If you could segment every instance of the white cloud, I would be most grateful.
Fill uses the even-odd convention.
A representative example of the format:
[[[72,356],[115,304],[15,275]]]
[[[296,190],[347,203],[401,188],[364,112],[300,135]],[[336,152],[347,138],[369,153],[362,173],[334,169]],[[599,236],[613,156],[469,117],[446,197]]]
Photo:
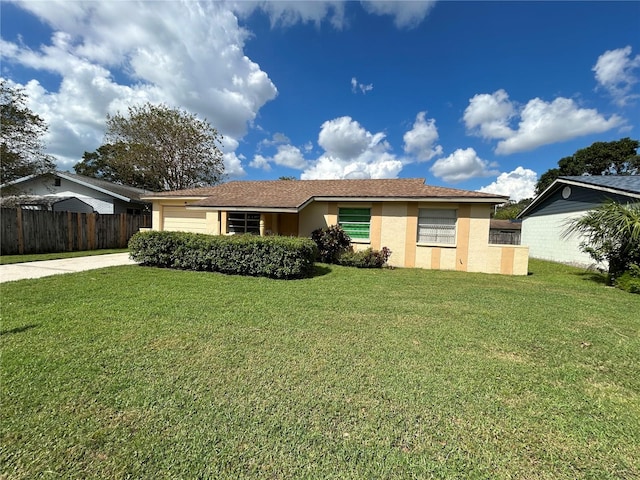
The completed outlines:
[[[626,47],[614,50],[609,50],[599,56],[596,64],[592,69],[595,73],[595,77],[599,85],[605,88],[612,96],[618,105],[623,106],[633,99],[638,98],[639,94],[631,94],[634,84],[638,82],[638,76],[633,72],[640,67],[640,55],[632,56],[632,49],[630,45]]]
[[[292,2],[286,1],[241,1],[231,3],[233,10],[241,16],[246,17],[250,15],[258,8],[268,15],[270,22],[272,28],[279,27],[290,27],[300,23],[312,23],[318,28],[326,18],[335,29],[341,29],[346,26],[344,11],[344,2],[340,1],[320,1],[322,0]]]
[[[277,153],[274,155],[273,160],[277,165],[298,169],[303,169],[308,164],[299,148],[291,145],[279,145]]]
[[[253,168],[260,169],[267,171],[271,170],[270,160],[262,155],[258,154],[256,155],[255,155],[253,160],[250,162],[249,166]]]
[[[56,32],[48,43],[33,51],[23,44],[2,43],[3,61],[59,75],[61,79],[59,89],[47,92],[37,81],[25,85],[32,101],[33,110],[49,123],[49,152],[55,155],[64,166],[79,161],[84,150],[93,150],[100,145],[107,113],[126,112],[126,106],[147,102],[162,103],[186,109],[207,120],[225,136],[225,145],[234,144],[235,139],[242,138],[262,106],[277,96],[277,90],[265,72],[242,52],[248,33],[240,27],[234,14],[221,2],[144,2],[128,3],[125,16],[120,2],[72,2],[51,0],[47,2],[22,2],[19,6],[32,12]],[[235,166],[239,158],[230,156],[229,164],[235,172],[239,171]],[[225,146],[225,155],[234,152]],[[115,80],[127,76],[126,82]]]
[[[499,142],[496,148],[496,154],[508,154],[531,150],[544,145],[560,142],[586,135],[605,132],[622,124],[624,120],[616,114],[607,119],[596,110],[579,108],[573,100],[560,97],[549,103],[537,98],[529,101],[520,114],[520,120],[518,128],[514,135]]]
[[[318,144],[330,155],[346,160],[350,160],[355,158],[362,154],[375,140],[373,135],[365,130],[358,122],[347,116],[343,116],[323,123],[321,129],[318,140]]]
[[[442,179],[447,182],[456,183],[468,180],[472,178],[485,177],[498,174],[499,172],[493,169],[495,164],[481,159],[473,148],[458,149],[452,154],[445,158],[437,160],[430,170],[435,176]]]
[[[317,160],[310,162],[309,167],[301,174],[301,179],[329,179],[352,178],[395,178],[402,169],[403,163],[390,152],[390,145],[385,140],[385,135],[381,133],[372,134],[350,117],[340,117],[323,123],[320,131],[318,143],[325,151]]]
[[[487,139],[506,138],[512,136],[513,132],[509,127],[509,122],[514,116],[516,111],[515,106],[509,99],[508,93],[501,89],[491,94],[478,94],[469,100],[469,105],[465,110],[463,118],[467,129],[474,134]]]
[[[500,139],[494,152],[498,154],[509,154],[532,150],[544,145],[565,141],[578,137],[607,131],[623,124],[623,119],[616,114],[606,118],[596,110],[581,108],[571,99],[559,97],[549,103],[535,97],[519,110],[504,90],[499,90],[491,94],[478,94],[471,99],[463,117],[468,133],[490,140]],[[518,120],[518,130],[511,129],[510,122]]]
[[[370,91],[373,90],[373,84],[365,84],[359,83],[356,77],[352,77],[351,82],[352,91],[353,93],[357,93],[358,89],[360,90],[362,94],[365,94]]]
[[[418,112],[415,121],[411,130],[407,131],[403,136],[405,153],[415,155],[418,161],[426,161],[430,160],[436,156],[442,155],[443,150],[441,145],[435,145],[439,137],[438,131],[435,123],[435,119],[425,119],[426,112]]]
[[[516,169],[510,172],[501,173],[493,183],[479,189],[480,192],[491,193],[502,195],[508,195],[512,201],[518,202],[523,199],[535,197],[535,186],[537,182],[537,175],[535,171],[518,166]]]
[[[395,26],[399,28],[415,28],[422,22],[436,2],[435,0],[423,1],[424,0],[406,1],[381,1],[377,0],[375,1],[362,1],[363,8],[369,13],[380,15],[389,15],[393,17]]]

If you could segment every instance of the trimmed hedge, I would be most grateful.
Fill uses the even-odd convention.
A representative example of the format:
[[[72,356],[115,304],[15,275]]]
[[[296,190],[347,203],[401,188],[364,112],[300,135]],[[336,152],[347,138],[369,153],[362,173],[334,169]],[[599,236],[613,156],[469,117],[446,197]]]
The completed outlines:
[[[143,265],[201,271],[208,271],[249,276],[260,276],[281,279],[291,279],[312,276],[317,249],[312,239],[273,236],[263,237],[252,235],[221,236],[181,232],[150,231],[136,233],[129,241],[130,257]]]

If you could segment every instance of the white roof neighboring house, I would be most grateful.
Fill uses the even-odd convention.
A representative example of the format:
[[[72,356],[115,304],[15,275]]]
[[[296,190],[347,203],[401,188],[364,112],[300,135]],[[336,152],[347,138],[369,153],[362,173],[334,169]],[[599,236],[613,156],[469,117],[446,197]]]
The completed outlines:
[[[24,177],[0,186],[0,191],[3,196],[10,195],[26,195],[36,197],[74,197],[89,205],[98,213],[104,214],[123,213],[138,213],[148,208],[150,202],[141,200],[141,196],[149,194],[147,190],[129,186],[116,184],[107,181],[68,172],[56,172]]]
[[[517,216],[523,220],[522,225],[521,244],[529,246],[531,257],[588,267],[593,265],[593,261],[589,255],[581,251],[580,245],[584,238],[578,234],[565,235],[570,221],[583,215],[589,210],[599,207],[608,200],[624,203],[640,202],[640,175],[608,175],[604,176],[566,176],[557,178],[550,186],[534,199],[532,203]]]

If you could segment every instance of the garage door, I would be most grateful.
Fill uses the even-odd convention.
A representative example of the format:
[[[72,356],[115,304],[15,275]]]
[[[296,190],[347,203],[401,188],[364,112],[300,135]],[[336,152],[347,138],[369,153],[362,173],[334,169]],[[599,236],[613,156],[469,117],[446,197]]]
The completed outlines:
[[[201,233],[206,233],[206,212],[197,210],[188,210],[184,207],[180,206],[165,206],[163,209],[163,220],[164,230],[169,231],[181,231]]]

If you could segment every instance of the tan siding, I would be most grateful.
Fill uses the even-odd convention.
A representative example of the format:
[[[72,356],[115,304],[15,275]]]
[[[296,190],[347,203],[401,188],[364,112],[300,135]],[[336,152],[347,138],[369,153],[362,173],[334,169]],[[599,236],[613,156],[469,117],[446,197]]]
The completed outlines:
[[[390,265],[399,267],[406,266],[405,251],[407,222],[406,218],[407,214],[407,204],[402,201],[397,203],[387,203],[382,206],[380,213],[382,217],[380,221],[380,238],[378,246],[372,244],[372,248],[379,249],[383,247],[388,247],[392,252],[389,261]]]
[[[182,206],[164,206],[163,211],[163,229],[167,231],[182,231],[200,233],[207,233],[206,220],[206,211],[188,210]]]
[[[468,267],[469,250],[471,223],[471,209],[469,205],[460,205],[457,211],[458,220],[457,218],[456,247],[457,260],[455,263],[455,269],[461,271],[467,271]],[[488,242],[488,235],[487,237],[487,244]]]
[[[417,242],[417,229],[418,207],[417,203],[408,203],[406,209],[406,227],[404,253],[405,262],[404,266],[412,268],[416,266]]]
[[[378,250],[381,248],[381,235],[383,219],[382,218],[383,213],[382,204],[378,202],[372,204],[371,209],[370,234],[370,238],[371,248]]]

